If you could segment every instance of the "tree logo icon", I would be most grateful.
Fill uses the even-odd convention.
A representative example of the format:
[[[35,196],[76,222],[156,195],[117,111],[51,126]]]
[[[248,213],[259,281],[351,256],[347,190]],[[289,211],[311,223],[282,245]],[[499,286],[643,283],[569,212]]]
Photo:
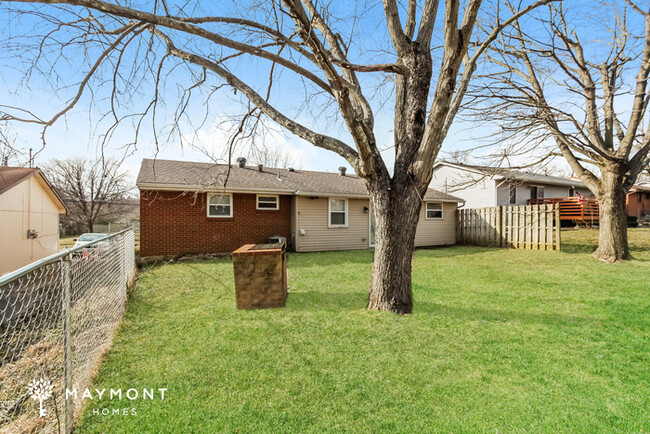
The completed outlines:
[[[28,384],[28,390],[30,393],[32,398],[39,401],[39,410],[40,408],[39,416],[44,417],[48,414],[43,406],[43,402],[52,396],[53,386],[49,380],[45,380],[41,377],[38,381],[36,379]]]

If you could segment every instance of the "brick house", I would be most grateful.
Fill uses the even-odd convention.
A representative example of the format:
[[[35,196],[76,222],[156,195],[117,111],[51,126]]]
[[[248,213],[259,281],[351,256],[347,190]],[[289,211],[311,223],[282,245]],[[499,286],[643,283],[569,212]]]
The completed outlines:
[[[299,252],[334,250],[365,249],[373,246],[374,224],[366,189],[357,176],[346,174],[344,168],[335,173],[247,166],[241,157],[237,166],[166,160],[143,160],[137,180],[137,186],[140,192],[140,254],[144,257],[165,257],[191,254],[232,252],[247,243],[264,243],[272,236],[286,237],[289,247]],[[462,199],[430,189],[425,196],[416,237],[416,246],[450,245],[455,243],[455,212]]]

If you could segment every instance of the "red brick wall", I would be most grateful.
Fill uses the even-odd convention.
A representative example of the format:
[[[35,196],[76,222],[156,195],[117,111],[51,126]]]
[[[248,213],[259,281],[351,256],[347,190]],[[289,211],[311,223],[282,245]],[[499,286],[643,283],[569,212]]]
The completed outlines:
[[[291,239],[291,196],[280,196],[280,210],[256,210],[256,194],[233,194],[233,218],[219,218],[207,217],[206,204],[206,193],[199,194],[164,191],[140,191],[140,255],[144,257],[149,256],[158,256],[231,252],[245,244],[266,242],[269,236],[280,235]]]

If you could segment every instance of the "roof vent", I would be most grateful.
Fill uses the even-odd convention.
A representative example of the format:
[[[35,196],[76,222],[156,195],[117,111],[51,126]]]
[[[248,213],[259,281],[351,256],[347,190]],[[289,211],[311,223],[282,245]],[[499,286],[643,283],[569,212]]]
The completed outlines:
[[[339,174],[341,176],[345,176],[346,174],[346,167],[341,166],[341,167],[338,168]]]
[[[244,168],[246,164],[247,159],[243,157],[238,157],[236,161],[237,161],[238,165],[240,168]]]
[[[290,172],[295,172],[295,169],[293,167],[289,167],[288,170]]]
[[[258,165],[258,170],[259,172],[263,172],[263,165],[261,164]]]

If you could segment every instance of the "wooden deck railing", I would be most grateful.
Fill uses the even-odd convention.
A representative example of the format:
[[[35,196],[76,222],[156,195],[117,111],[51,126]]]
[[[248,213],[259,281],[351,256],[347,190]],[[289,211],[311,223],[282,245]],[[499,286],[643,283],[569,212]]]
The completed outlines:
[[[529,205],[548,204],[558,204],[560,211],[560,220],[571,220],[588,222],[590,223],[599,220],[599,208],[597,199],[593,197],[583,197],[576,197],[551,198],[531,199],[527,200]]]

